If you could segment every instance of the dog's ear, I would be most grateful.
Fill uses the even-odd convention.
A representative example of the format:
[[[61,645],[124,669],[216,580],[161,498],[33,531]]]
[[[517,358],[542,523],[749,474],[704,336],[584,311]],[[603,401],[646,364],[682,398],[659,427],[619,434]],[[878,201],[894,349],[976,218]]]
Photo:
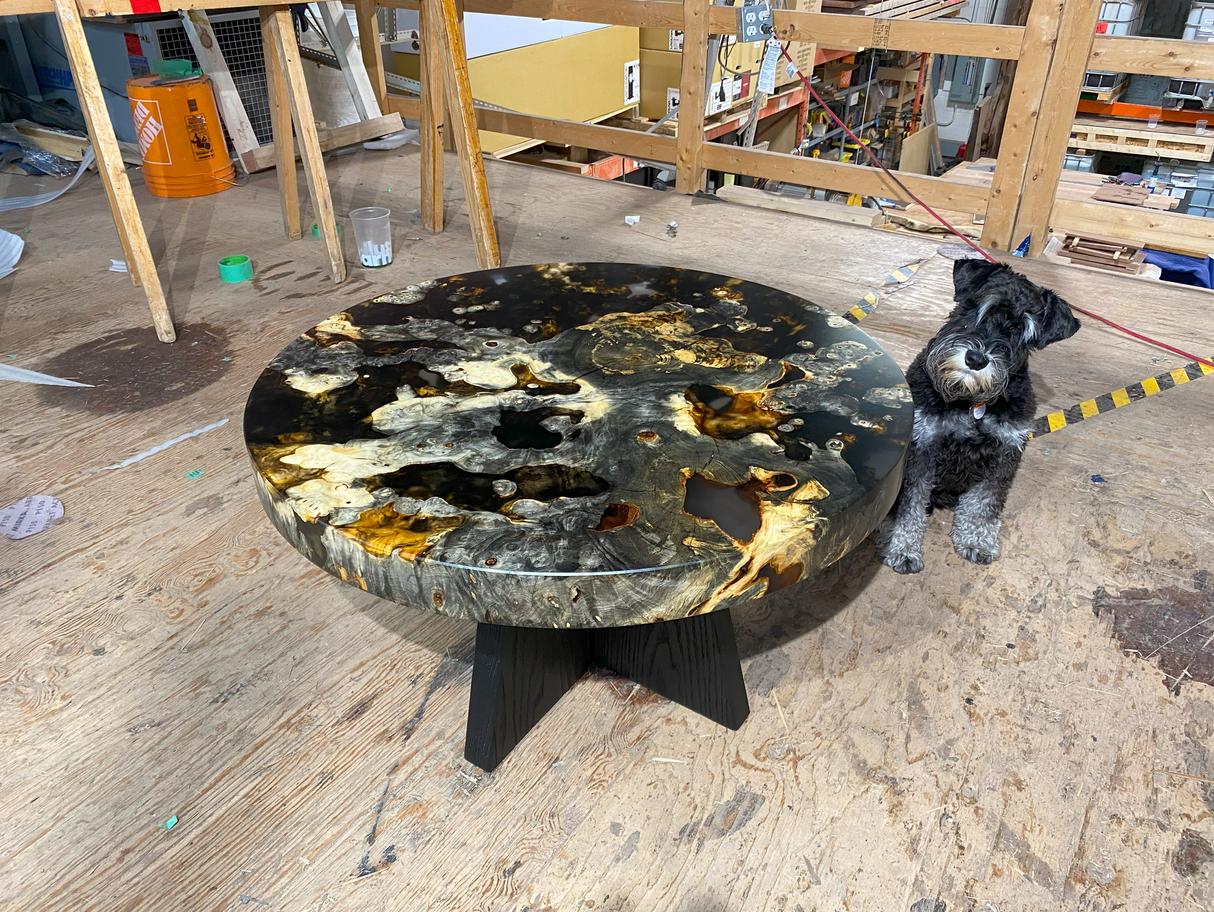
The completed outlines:
[[[1050,344],[1072,337],[1081,327],[1081,323],[1074,315],[1068,303],[1049,289],[1041,289],[1045,307],[1041,324],[1031,343],[1035,349],[1040,350]]]
[[[953,277],[955,294],[955,298],[959,300],[968,292],[980,286],[996,271],[1001,268],[1001,264],[975,259],[959,259],[954,261]]]

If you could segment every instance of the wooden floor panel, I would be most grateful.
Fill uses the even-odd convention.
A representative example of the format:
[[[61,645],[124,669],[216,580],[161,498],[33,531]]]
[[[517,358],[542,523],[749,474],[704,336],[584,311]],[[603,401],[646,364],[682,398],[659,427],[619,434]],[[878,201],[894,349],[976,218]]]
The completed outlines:
[[[17,274],[0,283],[0,355],[8,364],[106,383],[92,391],[4,384],[0,428],[0,501],[46,492],[65,502],[66,518],[50,530],[0,548],[0,908],[25,912],[163,910],[597,910],[695,912],[1214,909],[1214,581],[1214,462],[1208,443],[1214,379],[1205,378],[1031,442],[1009,505],[1001,561],[986,569],[963,563],[949,547],[946,515],[931,518],[922,575],[901,578],[877,564],[867,542],[821,577],[733,612],[753,712],[735,734],[614,675],[583,678],[492,775],[462,760],[474,626],[384,603],[322,574],[277,537],[257,502],[239,431],[244,397],[263,365],[299,331],[384,289],[476,268],[453,160],[448,163],[448,232],[432,237],[420,229],[416,147],[330,159],[336,210],[387,204],[398,228],[396,262],[331,284],[319,240],[284,241],[272,173],[212,198],[160,201],[135,188],[182,340],[175,347],[154,343],[140,292],[106,267],[121,251],[95,178],[48,206],[0,215],[28,244]],[[608,260],[700,267],[768,283],[843,312],[900,265],[930,256],[909,285],[883,291],[877,311],[863,323],[905,366],[951,307],[951,263],[934,255],[938,240],[840,225],[488,161],[488,173],[505,263]],[[1209,293],[1020,260],[1019,266],[1072,301],[1206,355],[1214,349]],[[1180,360],[1091,326],[1034,359],[1034,379],[1044,412],[1178,366]],[[221,285],[213,262],[239,252],[255,260],[252,284]],[[225,417],[228,423],[119,470],[103,468]],[[30,191],[24,178],[0,177],[4,195]]]

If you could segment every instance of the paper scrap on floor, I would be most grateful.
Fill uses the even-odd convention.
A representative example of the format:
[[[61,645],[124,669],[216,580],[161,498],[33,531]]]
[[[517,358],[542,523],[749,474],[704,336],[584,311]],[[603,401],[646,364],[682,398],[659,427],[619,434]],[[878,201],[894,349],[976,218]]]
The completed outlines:
[[[23,539],[42,531],[64,515],[64,505],[56,498],[46,495],[32,495],[0,509],[0,534],[11,540]]]
[[[0,230],[0,280],[15,271],[17,263],[23,251],[25,239],[8,231]]]

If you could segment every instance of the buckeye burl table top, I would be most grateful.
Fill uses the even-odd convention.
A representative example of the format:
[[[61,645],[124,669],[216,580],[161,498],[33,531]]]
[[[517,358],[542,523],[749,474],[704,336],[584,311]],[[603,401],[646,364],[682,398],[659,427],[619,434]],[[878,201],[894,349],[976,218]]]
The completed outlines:
[[[245,412],[245,433],[263,504],[277,529],[304,555],[330,572],[387,600],[482,622],[531,627],[606,627],[669,620],[729,607],[792,583],[838,559],[871,532],[896,498],[914,413],[903,373],[876,342],[847,321],[794,295],[742,280],[676,268],[617,264],[556,264],[492,269],[409,286],[330,317],[285,347],[256,381]]]

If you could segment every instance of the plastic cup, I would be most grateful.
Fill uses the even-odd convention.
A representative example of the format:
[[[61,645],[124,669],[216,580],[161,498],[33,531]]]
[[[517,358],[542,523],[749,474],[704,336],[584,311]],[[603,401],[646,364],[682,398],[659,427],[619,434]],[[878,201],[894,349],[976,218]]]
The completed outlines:
[[[1209,121],[1205,119],[1200,119],[1195,122],[1195,135],[1204,135]]]
[[[1150,114],[1148,117],[1148,129],[1156,129],[1160,121],[1160,114]]]
[[[391,210],[381,207],[366,207],[352,210],[350,214],[360,262],[364,267],[381,267],[392,263],[392,245],[390,219]]]

